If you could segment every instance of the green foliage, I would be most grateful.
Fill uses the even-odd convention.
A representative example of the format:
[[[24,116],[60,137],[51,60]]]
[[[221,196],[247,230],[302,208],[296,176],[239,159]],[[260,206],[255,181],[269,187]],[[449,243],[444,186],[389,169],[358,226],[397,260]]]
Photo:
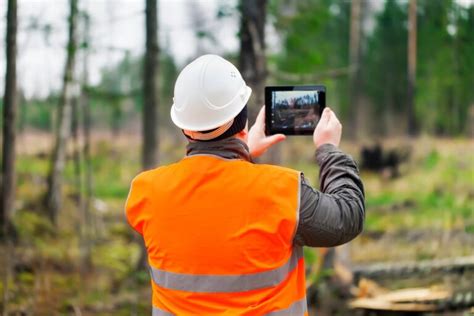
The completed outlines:
[[[275,27],[282,41],[281,51],[274,56],[270,56],[269,60],[270,68],[276,68],[278,73],[284,73],[310,75],[322,73],[327,70],[348,67],[348,50],[350,1],[313,0],[293,2],[293,3],[275,0],[270,2],[269,11]],[[276,80],[278,84],[297,84],[324,83],[328,88],[328,103],[341,110],[345,113],[348,106],[347,77],[323,78],[323,82],[302,82],[285,79]]]
[[[309,266],[310,266],[316,263],[318,259],[316,252],[313,249],[305,247],[306,248],[303,248],[305,260],[305,263]]]
[[[16,165],[17,171],[20,175],[23,174],[34,174],[42,176],[46,176],[49,169],[49,161],[46,159],[39,159],[38,157],[32,156],[23,155],[16,161]],[[20,177],[19,181],[23,181],[23,177]]]
[[[42,238],[50,236],[53,236],[55,231],[54,228],[50,222],[44,215],[29,211],[21,211],[16,213],[13,219],[14,223],[16,229],[20,239],[24,241],[34,242],[39,240],[36,238]]]
[[[143,102],[143,93],[142,89],[143,81],[142,75],[143,65],[143,58],[131,56],[130,54],[126,54],[122,60],[117,64],[103,70],[102,75],[102,79],[98,86],[89,88],[92,98],[94,123],[100,125],[100,121],[96,118],[107,117],[110,125],[114,131],[118,131],[129,118],[136,116],[136,113],[141,110]],[[161,50],[159,57],[159,85],[157,88],[159,95],[158,113],[160,123],[169,124],[168,114],[172,98],[174,86],[174,82],[177,76],[177,69],[173,57],[165,50]]]
[[[132,118],[136,118],[142,106],[142,72],[143,64],[141,56],[132,56],[127,53],[119,63],[103,69],[101,81],[97,86],[83,87],[87,93],[91,109],[92,127],[106,128],[110,127],[114,132],[118,132]],[[54,94],[44,99],[35,98],[28,100],[19,100],[19,116],[18,120],[20,128],[31,127],[39,129],[52,131],[54,127],[54,119],[58,102],[58,96]],[[172,103],[174,83],[178,73],[173,57],[165,50],[161,50],[159,61],[159,102],[158,106],[160,123],[166,126],[170,126],[169,117],[169,109]]]
[[[470,225],[468,225],[465,227],[465,231],[470,234],[474,234],[474,224]]]
[[[452,0],[440,1],[423,0],[418,2],[417,45],[416,116],[423,130],[431,133],[455,135],[466,131],[466,127],[469,107],[474,100],[473,87],[474,52],[472,25],[474,6],[464,8]],[[407,65],[407,3],[394,0],[387,0],[384,9],[378,16],[375,31],[369,36],[365,63],[367,67],[367,75],[365,81],[368,94],[371,98],[376,115],[389,114],[379,121],[378,131],[384,130],[388,120],[403,120],[406,109]]]
[[[469,108],[474,102],[474,25],[474,5],[466,8],[451,0],[442,1],[418,0],[417,70],[415,110],[416,118],[423,131],[436,134],[455,135],[467,132]],[[360,90],[364,103],[359,113],[365,115],[365,132],[376,132],[380,134],[403,133],[407,118],[407,76],[408,8],[407,1],[386,0],[381,11],[367,11],[371,6],[363,6],[361,47],[362,57]],[[276,69],[276,74],[268,80],[283,84],[306,84],[310,83],[285,79],[280,73],[300,74],[317,74],[328,70],[348,67],[349,38],[351,2],[318,0],[293,1],[271,0],[269,7],[270,17],[281,39],[281,50],[269,58],[269,69]],[[347,76],[333,78],[323,78],[323,82],[328,88],[328,103],[336,108],[345,120],[350,105]],[[373,27],[367,27],[372,20]]]
[[[129,188],[129,180],[131,179],[130,166],[135,167],[138,171],[138,166],[134,163],[125,160],[118,156],[116,151],[107,142],[102,142],[93,156],[91,163],[95,181],[94,182],[94,194],[102,199],[122,199],[127,196]],[[110,163],[112,158],[115,163]]]
[[[134,246],[127,243],[127,244],[119,240],[110,240],[112,241],[94,248],[93,255],[93,262],[95,267],[106,269],[111,272],[114,278],[122,279],[129,275],[133,269],[134,265],[134,260],[139,256],[139,249],[137,245]]]
[[[289,17],[279,25],[281,31],[285,32],[285,36],[284,45],[278,63],[279,69],[286,72],[305,73],[324,68],[327,63],[327,46],[319,45],[323,42],[326,22],[329,18],[329,14],[328,7],[323,5],[321,1],[313,1],[311,2],[300,2],[297,7],[299,14]],[[308,43],[310,38],[313,38],[313,44]],[[318,15],[313,13],[318,11]],[[312,36],[309,36],[311,32]]]
[[[425,130],[439,134],[458,134],[466,130],[468,110],[474,99],[474,93],[472,89],[474,85],[474,43],[473,29],[474,21],[474,6],[467,8],[462,7],[452,0],[440,1],[425,1],[418,1],[419,11],[418,23],[419,27],[418,36],[418,83],[417,112],[421,123]]]
[[[383,113],[398,114],[403,113],[406,100],[407,78],[407,31],[406,27],[407,15],[406,5],[401,4],[395,0],[387,0],[384,9],[376,16],[376,26],[367,43],[367,52],[364,57],[364,62],[366,65],[366,78],[365,82],[368,95],[371,97],[375,114],[380,116]],[[387,122],[382,119],[379,122],[378,130],[383,130]],[[395,116],[390,116],[390,120],[395,120]]]
[[[30,101],[20,100],[19,105],[19,115],[18,122],[21,129],[27,126],[35,128],[42,130],[51,130],[54,128],[53,123],[53,116],[52,114],[57,106],[58,102],[58,98],[55,96],[51,96],[44,99],[34,99]]]

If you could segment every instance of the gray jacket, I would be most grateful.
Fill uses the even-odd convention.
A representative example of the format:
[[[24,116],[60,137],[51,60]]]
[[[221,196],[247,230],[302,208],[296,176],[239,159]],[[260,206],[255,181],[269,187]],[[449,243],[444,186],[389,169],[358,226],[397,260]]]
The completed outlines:
[[[320,168],[320,191],[311,187],[302,173],[301,177],[299,222],[295,236],[294,243],[301,246],[322,247],[331,247],[343,244],[353,239],[362,231],[365,214],[364,190],[355,161],[351,157],[332,145],[326,144],[319,147],[316,151],[316,160]],[[235,138],[230,138],[224,140],[212,142],[190,142],[187,147],[187,155],[204,154],[216,155],[228,159],[241,159],[252,161],[247,144]]]

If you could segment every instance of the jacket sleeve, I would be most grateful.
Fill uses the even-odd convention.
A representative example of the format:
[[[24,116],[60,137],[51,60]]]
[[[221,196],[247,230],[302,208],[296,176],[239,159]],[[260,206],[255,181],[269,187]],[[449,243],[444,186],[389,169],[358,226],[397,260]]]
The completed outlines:
[[[146,178],[142,173],[134,178],[132,181],[128,197],[125,206],[125,212],[127,220],[131,227],[135,230],[140,234],[143,235],[143,226],[145,221],[144,217],[146,213],[146,209],[149,203],[149,196],[148,192],[150,189],[150,185],[147,183]]]
[[[336,147],[326,143],[316,150],[316,158],[320,168],[320,185],[321,191],[316,190],[310,186],[302,174],[300,193],[300,215],[299,222],[295,236],[295,244],[302,246],[321,247],[331,247],[340,245],[348,242],[354,238],[362,231],[365,214],[364,190],[355,161]]]

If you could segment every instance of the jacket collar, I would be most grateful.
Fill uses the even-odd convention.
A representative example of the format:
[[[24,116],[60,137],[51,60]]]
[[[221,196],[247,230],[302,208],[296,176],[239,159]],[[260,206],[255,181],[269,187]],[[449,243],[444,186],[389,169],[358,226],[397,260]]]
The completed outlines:
[[[190,141],[186,148],[186,156],[189,156],[201,154],[205,154],[218,156],[227,159],[239,159],[248,161],[252,162],[252,161],[247,144],[240,140],[234,137],[230,137],[225,139],[217,141],[209,141],[205,142],[201,141]]]

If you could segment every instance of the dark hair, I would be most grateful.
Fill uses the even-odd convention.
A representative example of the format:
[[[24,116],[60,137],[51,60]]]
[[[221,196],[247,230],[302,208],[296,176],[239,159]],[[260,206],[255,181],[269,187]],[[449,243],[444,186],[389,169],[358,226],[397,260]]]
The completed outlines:
[[[194,141],[208,142],[213,141],[221,140],[232,136],[243,130],[245,128],[247,121],[248,114],[247,113],[247,104],[241,111],[234,119],[233,123],[228,130],[227,130],[222,134],[215,138],[208,140],[197,140],[193,139],[187,135],[185,134],[186,137]],[[212,132],[218,128],[214,129],[213,129],[205,131],[201,131],[199,132],[205,134]]]

